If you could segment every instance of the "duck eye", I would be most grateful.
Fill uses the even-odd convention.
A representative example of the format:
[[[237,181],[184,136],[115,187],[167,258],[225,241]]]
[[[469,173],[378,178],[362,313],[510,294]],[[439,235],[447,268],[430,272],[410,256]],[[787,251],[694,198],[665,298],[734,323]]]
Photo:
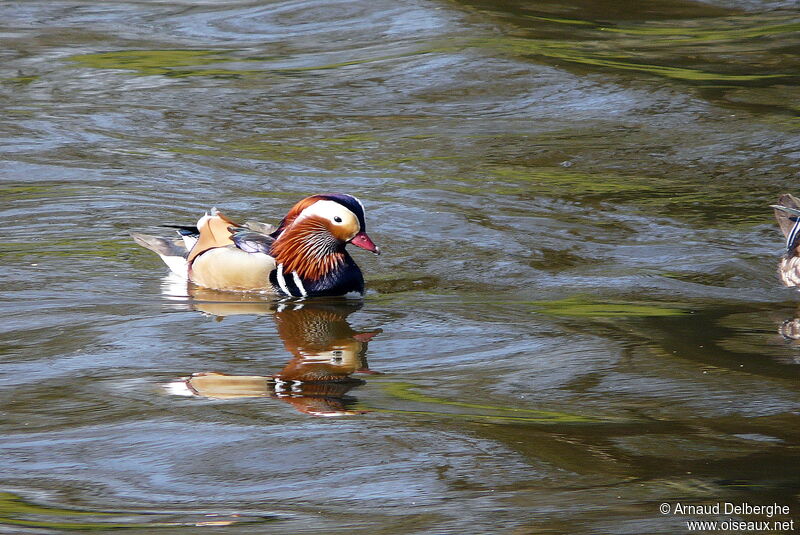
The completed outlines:
[[[334,222],[338,223],[342,223],[342,218],[338,216],[336,216],[333,218]]]

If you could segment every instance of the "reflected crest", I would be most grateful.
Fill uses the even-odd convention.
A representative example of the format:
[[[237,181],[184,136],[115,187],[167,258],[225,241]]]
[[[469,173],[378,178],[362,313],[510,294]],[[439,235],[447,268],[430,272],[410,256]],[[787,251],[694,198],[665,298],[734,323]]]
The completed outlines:
[[[361,308],[362,302],[341,299],[320,301],[265,301],[259,295],[237,294],[197,288],[189,288],[190,308],[223,320],[224,316],[244,314],[270,315],[276,323],[278,333],[286,349],[292,356],[283,369],[271,375],[231,375],[222,373],[202,371],[169,384],[167,388],[172,394],[220,399],[267,397],[284,401],[301,412],[316,416],[340,416],[361,414],[367,411],[350,409],[357,399],[346,394],[353,388],[365,383],[362,379],[354,378],[353,374],[377,374],[369,368],[366,358],[369,340],[382,331],[356,332],[347,321],[348,316]]]

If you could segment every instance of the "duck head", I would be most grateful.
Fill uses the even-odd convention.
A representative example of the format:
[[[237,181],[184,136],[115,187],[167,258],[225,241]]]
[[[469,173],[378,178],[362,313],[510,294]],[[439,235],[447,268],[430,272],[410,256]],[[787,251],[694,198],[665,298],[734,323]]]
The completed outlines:
[[[295,272],[304,279],[316,280],[337,267],[345,258],[345,247],[348,243],[380,255],[380,250],[366,233],[363,204],[356,197],[345,194],[323,194],[305,198],[293,206],[272,235],[276,239],[271,251],[277,262],[284,265],[285,272]]]

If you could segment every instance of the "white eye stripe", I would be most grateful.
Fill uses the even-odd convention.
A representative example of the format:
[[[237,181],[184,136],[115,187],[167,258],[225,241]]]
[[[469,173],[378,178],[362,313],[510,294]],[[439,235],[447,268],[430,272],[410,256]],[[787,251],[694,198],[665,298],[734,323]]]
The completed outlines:
[[[298,222],[308,217],[317,216],[334,222],[339,223],[349,220],[353,221],[360,228],[360,224],[356,215],[350,210],[337,202],[328,200],[319,200],[301,212],[295,221]],[[335,220],[338,217],[340,221]]]

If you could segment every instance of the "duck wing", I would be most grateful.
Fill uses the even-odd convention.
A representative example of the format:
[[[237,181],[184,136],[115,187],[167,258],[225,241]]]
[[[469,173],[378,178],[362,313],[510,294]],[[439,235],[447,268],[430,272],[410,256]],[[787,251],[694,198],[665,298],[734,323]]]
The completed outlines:
[[[267,234],[247,228],[239,227],[230,227],[232,240],[236,247],[248,253],[263,253],[269,255],[275,239]]]

